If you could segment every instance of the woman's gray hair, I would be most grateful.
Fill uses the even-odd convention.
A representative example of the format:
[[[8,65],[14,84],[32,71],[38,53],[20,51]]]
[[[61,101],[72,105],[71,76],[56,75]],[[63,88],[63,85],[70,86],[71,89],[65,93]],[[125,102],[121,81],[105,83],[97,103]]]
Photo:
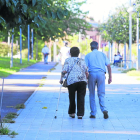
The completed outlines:
[[[90,44],[91,48],[91,50],[98,49],[98,43],[96,41],[92,41]]]

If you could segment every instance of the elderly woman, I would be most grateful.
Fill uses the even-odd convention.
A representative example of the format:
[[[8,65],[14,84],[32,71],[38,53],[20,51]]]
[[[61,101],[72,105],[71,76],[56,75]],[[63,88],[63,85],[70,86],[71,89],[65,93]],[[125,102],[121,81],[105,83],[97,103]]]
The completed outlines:
[[[84,60],[80,58],[78,58],[80,51],[78,47],[73,47],[70,49],[70,53],[71,57],[66,59],[63,67],[61,76],[60,83],[62,83],[64,75],[67,73],[68,75],[67,80],[69,96],[69,106],[68,113],[70,117],[75,118],[76,107],[75,98],[75,94],[77,91],[77,113],[78,119],[82,119],[82,118],[84,115],[84,103],[86,91],[87,79],[88,74],[87,69],[87,67]]]

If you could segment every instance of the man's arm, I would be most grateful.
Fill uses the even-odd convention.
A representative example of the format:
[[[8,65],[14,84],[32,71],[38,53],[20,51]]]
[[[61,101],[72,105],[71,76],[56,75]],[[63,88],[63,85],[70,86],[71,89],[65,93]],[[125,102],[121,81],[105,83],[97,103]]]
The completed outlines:
[[[108,65],[107,66],[109,76],[108,83],[109,85],[112,81],[112,74],[110,64]]]

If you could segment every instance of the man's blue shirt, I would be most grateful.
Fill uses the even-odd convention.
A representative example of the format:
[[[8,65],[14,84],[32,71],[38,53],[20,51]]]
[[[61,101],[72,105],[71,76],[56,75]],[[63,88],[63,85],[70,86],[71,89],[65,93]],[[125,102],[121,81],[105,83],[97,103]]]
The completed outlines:
[[[107,57],[104,53],[101,52],[96,49],[95,48],[92,52],[88,53],[85,57],[85,61],[88,68],[89,73],[90,72],[94,72],[101,71],[106,72],[106,66],[110,64],[110,63]]]

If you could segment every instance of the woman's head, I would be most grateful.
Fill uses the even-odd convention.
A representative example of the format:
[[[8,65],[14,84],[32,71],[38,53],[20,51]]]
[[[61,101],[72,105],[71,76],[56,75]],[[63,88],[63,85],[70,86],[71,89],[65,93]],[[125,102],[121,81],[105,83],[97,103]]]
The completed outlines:
[[[79,48],[77,47],[72,47],[70,50],[71,57],[78,57],[78,56],[80,52]]]

